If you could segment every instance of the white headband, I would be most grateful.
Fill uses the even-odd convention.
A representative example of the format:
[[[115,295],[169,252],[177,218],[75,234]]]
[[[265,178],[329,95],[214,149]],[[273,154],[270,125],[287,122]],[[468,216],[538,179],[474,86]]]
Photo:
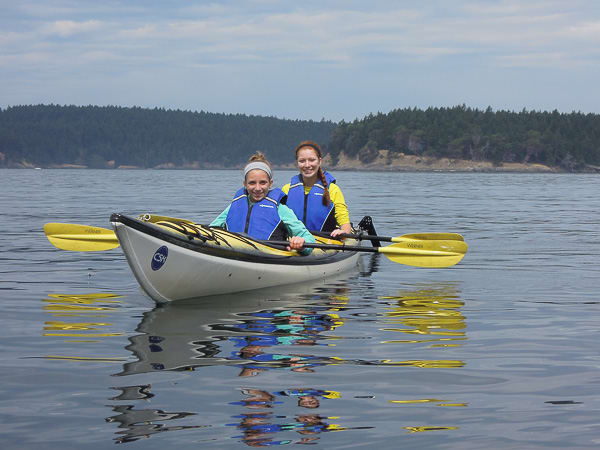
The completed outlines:
[[[268,165],[266,163],[259,161],[255,161],[246,165],[244,171],[244,179],[250,170],[258,169],[262,170],[268,174],[270,180],[271,178],[272,180],[272,172]]]

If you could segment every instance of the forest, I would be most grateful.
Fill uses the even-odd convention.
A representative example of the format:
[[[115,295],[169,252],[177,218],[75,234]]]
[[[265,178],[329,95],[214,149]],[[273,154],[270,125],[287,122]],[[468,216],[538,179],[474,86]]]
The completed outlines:
[[[139,107],[32,105],[0,108],[0,167],[57,167],[75,165],[96,168],[136,167],[145,168],[211,168],[240,166],[255,151],[262,150],[275,165],[293,163],[293,150],[300,141],[308,139],[318,142],[331,157],[334,165],[342,153],[367,164],[375,159],[381,150],[388,150],[388,155],[401,154],[491,162],[498,167],[507,162],[537,163],[571,172],[583,171],[587,168],[600,169],[600,115],[593,114],[528,111],[515,112],[473,109],[464,105],[445,108],[405,108],[369,116],[349,122],[293,120],[260,116],[143,108]]]
[[[560,168],[566,171],[579,171],[590,165],[600,166],[600,115],[593,114],[525,111],[516,112],[473,109],[462,105],[449,108],[429,108],[425,110],[413,108],[399,109],[383,114],[371,115],[351,123],[339,123],[332,133],[328,148],[334,158],[342,152],[350,157],[357,157],[365,164],[377,157],[379,149],[387,149],[391,154],[400,153],[437,158],[450,158],[481,161],[489,161],[498,167],[506,162],[537,163]]]
[[[253,152],[262,151],[276,164],[293,161],[293,149],[308,137],[318,142],[327,142],[335,123],[323,120],[319,122],[281,119],[269,117],[174,110],[116,107],[82,106],[35,105],[10,107],[0,111],[0,167],[19,167],[23,166],[50,167],[68,164],[84,165],[91,168],[130,167],[151,168],[165,166],[198,168],[231,167],[244,163]]]

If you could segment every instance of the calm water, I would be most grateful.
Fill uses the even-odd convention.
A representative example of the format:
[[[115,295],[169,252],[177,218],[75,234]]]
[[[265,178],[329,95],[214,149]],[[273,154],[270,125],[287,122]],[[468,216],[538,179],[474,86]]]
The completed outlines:
[[[178,303],[159,308],[141,292],[119,249],[95,253],[73,253],[52,248],[41,230],[45,222],[81,223],[109,227],[110,212],[133,214],[150,212],[208,222],[223,209],[240,182],[239,171],[124,171],[0,170],[0,282],[1,302],[0,442],[3,448],[107,448],[114,443],[145,448],[241,448],[248,446],[311,444],[325,448],[547,448],[592,448],[600,446],[600,310],[598,282],[600,273],[600,177],[584,175],[335,173],[349,202],[353,221],[370,214],[380,236],[414,232],[443,231],[462,233],[471,248],[461,263],[449,269],[416,269],[366,254],[358,271],[314,286],[297,286]],[[278,172],[277,183],[287,182],[292,172]]]

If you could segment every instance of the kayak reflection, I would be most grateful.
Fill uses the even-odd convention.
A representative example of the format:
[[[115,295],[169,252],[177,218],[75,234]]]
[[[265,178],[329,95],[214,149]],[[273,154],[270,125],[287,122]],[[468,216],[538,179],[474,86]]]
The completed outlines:
[[[251,375],[270,368],[287,367],[297,371],[307,370],[320,359],[304,353],[268,352],[267,348],[277,346],[285,347],[327,345],[327,341],[333,338],[329,333],[344,324],[338,313],[347,301],[345,280],[333,283],[329,279],[327,285],[319,284],[295,286],[212,297],[195,300],[185,300],[159,306],[144,314],[142,321],[136,329],[140,334],[129,338],[130,343],[126,348],[132,352],[137,360],[125,364],[118,376],[167,370],[188,370],[210,365],[232,365],[240,368],[242,376]]]
[[[171,413],[156,409],[157,410],[149,409],[135,410],[133,406],[129,405],[120,405],[118,406],[113,406],[113,411],[119,414],[104,419],[110,423],[118,423],[120,429],[126,430],[116,433],[121,436],[115,439],[115,443],[120,443],[133,442],[142,437],[148,437],[153,434],[169,431],[204,428],[203,426],[171,425],[160,423],[184,418],[195,415],[195,413],[181,412],[173,412]]]

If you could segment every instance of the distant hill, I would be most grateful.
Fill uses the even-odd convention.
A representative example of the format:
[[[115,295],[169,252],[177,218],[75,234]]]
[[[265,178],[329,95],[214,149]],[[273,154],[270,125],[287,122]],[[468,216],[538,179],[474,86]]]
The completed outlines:
[[[257,150],[263,151],[274,164],[293,163],[293,149],[303,140],[310,139],[326,145],[336,124],[328,121],[287,120],[269,117],[182,111],[178,110],[131,108],[119,107],[36,105],[10,107],[0,111],[0,167],[22,167],[29,166],[48,167],[80,165],[94,168],[131,167],[151,168],[158,167],[230,167],[242,164]]]
[[[357,158],[366,166],[379,158],[383,149],[388,160],[396,160],[403,155],[414,155],[430,159],[487,161],[500,168],[506,163],[518,163],[541,164],[558,168],[565,171],[598,170],[600,165],[600,115],[594,114],[524,111],[517,113],[513,112],[471,109],[463,105],[450,108],[398,109],[386,114],[371,115],[351,123],[342,123],[333,131],[328,148],[335,162],[342,156],[346,158]]]
[[[293,150],[300,141],[309,139],[320,143],[328,155],[327,168],[390,170],[481,170],[520,170],[526,165],[537,170],[600,172],[600,115],[594,114],[525,111],[517,112],[472,109],[464,105],[448,108],[398,109],[385,114],[370,115],[352,122],[289,120],[271,117],[139,108],[85,106],[31,105],[0,109],[0,167],[181,168],[209,168],[236,167],[242,165],[253,152],[260,150],[276,165],[293,164]]]

